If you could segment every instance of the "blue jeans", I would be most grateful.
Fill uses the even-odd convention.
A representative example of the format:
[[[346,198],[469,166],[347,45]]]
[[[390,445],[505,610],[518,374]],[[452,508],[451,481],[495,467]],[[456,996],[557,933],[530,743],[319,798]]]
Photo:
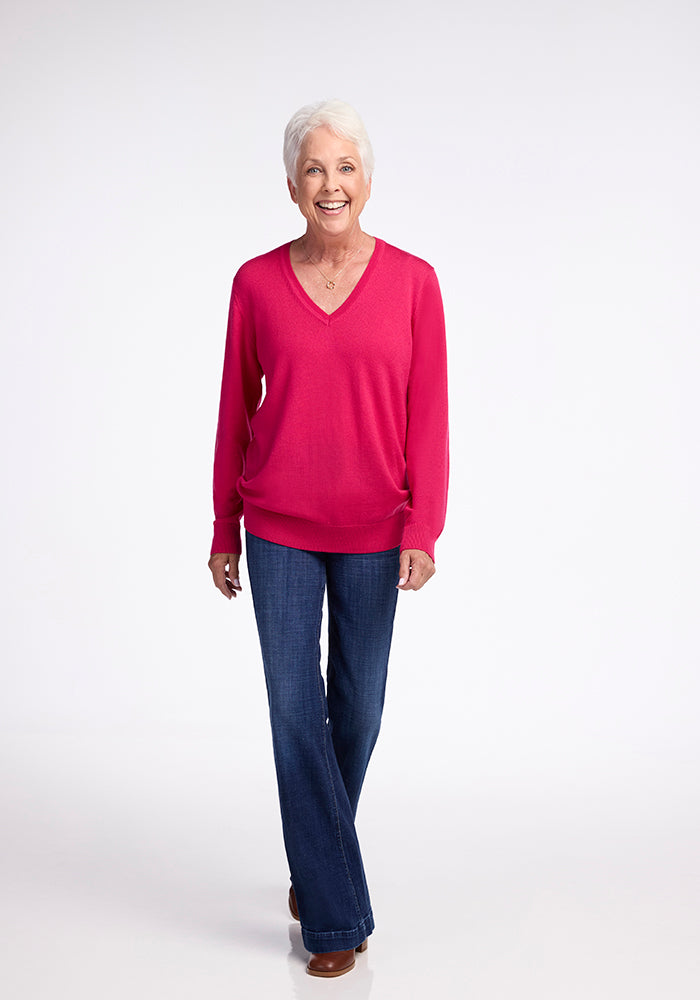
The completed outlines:
[[[266,541],[246,531],[247,564],[265,671],[285,847],[297,901],[305,947],[315,953],[354,949],[374,930],[374,921],[355,825],[357,806],[367,766],[379,732],[384,700],[388,663],[398,591],[399,548],[369,553],[331,553],[298,549]],[[327,691],[321,674],[320,643],[323,597],[328,588],[328,646]]]

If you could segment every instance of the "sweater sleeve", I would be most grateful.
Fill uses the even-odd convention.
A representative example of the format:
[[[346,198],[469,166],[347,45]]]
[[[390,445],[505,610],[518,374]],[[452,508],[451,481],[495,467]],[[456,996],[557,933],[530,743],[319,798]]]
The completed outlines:
[[[236,284],[234,279],[229,311],[215,448],[213,479],[214,529],[211,553],[242,553],[240,522],[242,511],[242,503],[237,483],[245,468],[245,453],[251,438],[250,421],[258,406],[262,395],[262,371],[256,355],[254,325],[251,317],[242,307],[236,294]]]
[[[431,269],[418,295],[413,315],[413,344],[407,398],[407,430],[405,456],[410,497],[406,509],[401,549],[413,548],[425,551],[434,559],[435,542],[443,530],[445,521],[449,467],[448,428],[447,359],[444,312],[440,290],[435,270]]]

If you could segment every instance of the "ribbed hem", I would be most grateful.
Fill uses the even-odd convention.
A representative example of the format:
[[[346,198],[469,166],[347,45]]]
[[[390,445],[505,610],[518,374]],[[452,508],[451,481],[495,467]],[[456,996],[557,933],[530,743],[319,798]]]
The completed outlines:
[[[240,525],[240,517],[230,520],[215,520],[213,538],[210,554],[218,553],[239,554],[242,552]]]
[[[403,511],[385,520],[368,524],[341,527],[322,524],[269,511],[255,506],[244,500],[244,522],[246,530],[257,536],[273,542],[291,547],[317,551],[354,553],[384,551],[400,545],[404,519]]]
[[[426,552],[434,562],[435,560],[434,553],[436,538],[419,525],[406,525],[403,532],[400,544],[402,550],[407,549],[416,549]]]
[[[302,939],[307,950],[313,953],[321,953],[335,951],[344,951],[357,948],[373,931],[375,926],[372,910],[350,931],[317,932],[309,931],[302,924]]]

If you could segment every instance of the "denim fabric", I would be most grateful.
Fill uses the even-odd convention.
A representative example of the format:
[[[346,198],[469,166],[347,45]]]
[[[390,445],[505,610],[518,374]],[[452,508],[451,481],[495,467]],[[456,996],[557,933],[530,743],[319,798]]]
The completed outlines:
[[[356,948],[373,931],[374,921],[355,825],[357,804],[370,757],[379,732],[384,700],[388,661],[398,592],[399,548],[369,553],[328,553],[298,549],[263,540],[246,531],[247,565],[261,646],[267,689],[284,838],[306,948],[315,953]],[[328,596],[328,645],[327,686],[321,672],[320,641],[323,600],[326,587]]]

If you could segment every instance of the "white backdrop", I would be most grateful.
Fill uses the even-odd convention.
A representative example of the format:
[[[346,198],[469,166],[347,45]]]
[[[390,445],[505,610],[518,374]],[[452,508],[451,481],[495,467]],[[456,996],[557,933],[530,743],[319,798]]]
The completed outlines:
[[[672,844],[694,845],[698,827],[698,425],[698,53],[700,9],[688,0],[464,3],[357,2],[352,5],[108,2],[22,2],[2,7],[3,168],[2,425],[4,459],[3,722],[9,812],[32,818],[26,801],[58,786],[124,794],[139,769],[159,788],[175,746],[216,746],[228,793],[246,797],[247,780],[275,807],[265,695],[249,590],[229,604],[214,589],[206,566],[211,536],[211,469],[230,279],[241,262],[300,234],[303,223],[286,190],[280,150],[284,124],[300,104],[334,95],[355,104],[367,124],[378,162],[364,219],[364,229],[431,261],[439,275],[449,324],[452,472],[447,527],[437,546],[437,575],[420,594],[400,594],[384,728],[366,786],[375,813],[388,794],[427,795],[436,828],[497,801],[491,818],[538,815],[538,803],[580,807],[589,844],[631,843],[642,828]],[[204,750],[191,782],[197,785],[212,760]],[[282,852],[274,829],[269,857]]]

